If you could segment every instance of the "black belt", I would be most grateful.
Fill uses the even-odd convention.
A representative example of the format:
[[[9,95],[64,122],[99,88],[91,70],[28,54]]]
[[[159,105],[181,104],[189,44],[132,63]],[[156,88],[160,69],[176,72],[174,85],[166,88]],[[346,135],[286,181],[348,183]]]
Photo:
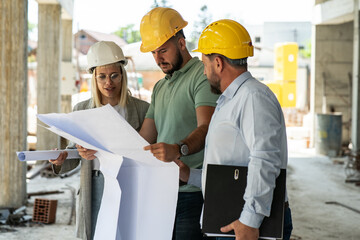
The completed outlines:
[[[101,173],[101,171],[99,170],[92,170],[92,174],[93,178],[95,175],[96,177],[100,175]]]

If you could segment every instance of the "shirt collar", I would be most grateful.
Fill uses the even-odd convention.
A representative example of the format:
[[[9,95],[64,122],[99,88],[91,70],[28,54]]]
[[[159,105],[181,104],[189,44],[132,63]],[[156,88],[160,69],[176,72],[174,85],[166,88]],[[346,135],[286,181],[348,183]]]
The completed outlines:
[[[233,98],[236,93],[243,83],[247,80],[252,77],[251,73],[248,71],[247,71],[243,73],[236,78],[234,80],[225,90],[222,95],[223,95],[227,98]]]
[[[198,60],[198,57],[194,57],[190,59],[182,68],[178,70],[173,72],[172,76],[171,76],[168,74],[166,74],[165,79],[169,80],[173,77],[178,75],[178,74],[187,72]]]
[[[226,99],[231,99],[234,97],[238,90],[245,81],[252,77],[251,73],[248,71],[245,72],[241,74],[233,80],[233,81],[225,90],[220,96],[217,101],[217,104],[221,104]]]

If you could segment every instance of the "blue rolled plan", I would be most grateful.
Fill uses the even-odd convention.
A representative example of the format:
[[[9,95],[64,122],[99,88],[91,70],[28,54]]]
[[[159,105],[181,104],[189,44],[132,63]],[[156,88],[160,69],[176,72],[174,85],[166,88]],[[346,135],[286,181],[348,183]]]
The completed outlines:
[[[31,151],[26,151],[16,152],[19,160],[22,161],[34,161],[43,160],[56,159],[59,155],[60,153],[64,151],[68,152],[68,155],[67,159],[73,159],[80,158],[80,156],[78,153],[77,149],[66,149],[64,150],[51,150]]]

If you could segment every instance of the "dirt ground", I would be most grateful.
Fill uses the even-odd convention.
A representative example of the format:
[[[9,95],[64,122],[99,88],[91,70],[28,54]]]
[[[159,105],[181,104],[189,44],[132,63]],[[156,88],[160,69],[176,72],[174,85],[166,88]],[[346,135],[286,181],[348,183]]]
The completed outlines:
[[[298,147],[302,145],[295,142],[289,141],[289,151],[288,180],[287,184],[291,210],[292,210],[293,222],[294,228],[292,236],[292,240],[322,240],[326,239],[353,240],[360,240],[360,214],[357,212],[346,207],[347,206],[360,210],[360,188],[351,183],[345,183],[346,175],[345,177],[344,165],[338,164],[334,164],[332,159],[322,156],[317,156],[314,149],[307,149]],[[40,176],[28,181],[28,193],[42,191],[50,191],[61,190],[65,193],[42,196],[34,196],[29,199],[26,210],[27,214],[32,215],[34,202],[34,198],[58,199],[58,204],[55,224],[28,224],[22,227],[11,227],[7,225],[0,225],[0,239],[13,240],[30,240],[34,239],[61,240],[70,240],[75,239],[75,221],[72,217],[72,223],[68,225],[71,216],[72,196],[70,188],[78,188],[79,180],[79,173],[67,178],[45,178]],[[326,202],[335,202],[346,205],[328,204]]]

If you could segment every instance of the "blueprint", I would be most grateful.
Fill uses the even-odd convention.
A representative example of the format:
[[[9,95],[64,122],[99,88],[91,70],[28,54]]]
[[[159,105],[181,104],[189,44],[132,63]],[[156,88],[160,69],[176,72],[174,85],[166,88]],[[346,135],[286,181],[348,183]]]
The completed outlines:
[[[179,178],[179,169],[175,163],[165,163],[158,160],[148,151],[144,151],[143,147],[149,144],[127,122],[113,107],[107,105],[102,107],[63,114],[54,113],[37,115],[38,119],[47,125],[49,130],[69,140],[89,149],[97,150],[96,155],[100,162],[100,169],[105,179],[103,196],[98,216],[94,239],[139,240],[168,240],[172,238],[178,192]]]

